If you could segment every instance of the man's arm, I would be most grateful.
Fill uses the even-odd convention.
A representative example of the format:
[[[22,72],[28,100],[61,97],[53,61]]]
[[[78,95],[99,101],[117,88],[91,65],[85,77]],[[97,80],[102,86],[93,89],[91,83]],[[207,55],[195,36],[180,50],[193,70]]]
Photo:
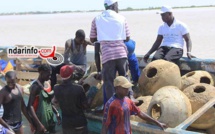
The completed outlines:
[[[97,38],[90,38],[90,41],[93,43],[97,41]]]
[[[84,88],[81,86],[79,86],[80,90],[79,89],[80,93],[79,96],[81,104],[81,107],[84,109],[88,109],[90,106],[88,102],[87,98],[84,92]]]
[[[146,63],[150,55],[158,49],[163,39],[163,36],[162,35],[158,35],[157,38],[152,47],[147,53],[146,55],[145,53],[144,60]]]
[[[130,39],[130,37],[126,37],[125,43],[126,41],[127,43]]]
[[[41,132],[45,132],[47,131],[45,127],[43,125],[39,120],[37,116],[33,106],[34,102],[34,99],[35,101],[37,95],[39,95],[40,91],[41,90],[37,87],[39,86],[33,85],[30,90],[30,95],[27,108],[29,112],[29,113],[33,119],[34,124],[35,123],[37,131]]]
[[[157,125],[163,129],[167,128],[166,124],[161,123],[158,121],[154,119],[146,114],[142,112],[140,112],[138,113],[138,117],[139,117],[144,120],[155,123]]]
[[[95,43],[95,56],[94,54],[95,58],[95,63],[97,68],[97,72],[101,72],[101,66],[100,53],[100,43]]]
[[[93,43],[97,41],[97,32],[95,18],[92,22],[91,26],[90,37],[90,41]]]
[[[71,46],[71,40],[67,40],[69,41],[66,41],[65,45],[64,58],[64,63],[69,64],[69,58]]]
[[[24,115],[31,125],[33,126],[33,123],[27,111],[27,109],[23,98],[22,97],[21,104],[21,109]],[[20,88],[20,92],[22,93],[23,96],[24,92],[23,93],[24,89],[20,86],[17,86],[19,87],[18,91]]]
[[[0,106],[3,104],[4,100],[4,96],[5,92],[3,91],[4,89],[4,88],[0,90]],[[4,127],[8,129],[10,129],[9,125],[0,117],[0,124]]]
[[[58,102],[55,96],[54,96],[52,100],[52,108],[54,113],[55,113],[58,123],[59,126],[61,123],[61,118],[59,113],[56,107],[56,105]]]
[[[94,46],[94,43],[91,42],[90,39],[85,39],[85,43],[83,43],[87,46],[88,45]]]
[[[187,57],[190,59],[195,57],[196,56],[192,56],[191,53],[192,48],[192,44],[189,33],[188,33],[184,35],[183,36],[183,37],[186,43],[187,51]]]

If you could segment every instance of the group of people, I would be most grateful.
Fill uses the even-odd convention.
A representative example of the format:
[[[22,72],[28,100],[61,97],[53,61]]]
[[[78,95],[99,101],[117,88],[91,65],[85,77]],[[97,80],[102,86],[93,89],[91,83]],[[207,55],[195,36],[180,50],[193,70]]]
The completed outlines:
[[[74,39],[66,40],[64,56],[65,60],[63,64],[54,67],[43,63],[38,69],[39,77],[31,86],[29,100],[26,107],[22,96],[23,92],[22,87],[16,83],[16,73],[12,71],[7,72],[5,76],[7,85],[0,90],[0,103],[4,108],[4,113],[2,118],[0,118],[0,134],[23,134],[21,110],[29,122],[31,127],[35,134],[54,133],[55,129],[54,113],[59,124],[62,124],[63,134],[87,134],[87,121],[83,111],[89,108],[92,99],[96,94],[92,91],[91,96],[86,96],[84,88],[74,81],[79,80],[86,74],[87,64],[86,49],[87,45],[94,45],[95,49],[95,60],[97,71],[95,78],[103,80],[103,102],[104,106],[102,126],[101,134],[112,134],[116,133],[131,134],[130,115],[134,114],[145,120],[155,123],[163,129],[167,127],[165,124],[161,123],[142,112],[136,105],[138,102],[133,96],[132,85],[137,83],[140,75],[140,71],[138,65],[138,61],[134,53],[135,45],[135,41],[130,39],[130,32],[128,24],[124,16],[118,14],[118,4],[117,0],[104,0],[105,11],[93,19],[90,34],[90,41],[86,41],[84,30],[77,31]],[[173,62],[177,64],[179,59],[183,56],[184,39],[187,47],[187,54],[188,58],[192,59],[191,51],[192,45],[188,29],[186,25],[173,17],[172,8],[168,6],[163,6],[160,11],[161,17],[164,22],[159,28],[157,38],[152,47],[144,57],[146,63],[151,54],[156,51],[152,60],[163,59]],[[61,84],[57,84],[56,74],[60,74],[63,81]],[[129,68],[133,83],[128,79],[127,72]],[[46,86],[45,81],[51,80],[51,85]],[[61,117],[56,107],[60,107],[62,113]],[[100,60],[100,53],[102,58]]]

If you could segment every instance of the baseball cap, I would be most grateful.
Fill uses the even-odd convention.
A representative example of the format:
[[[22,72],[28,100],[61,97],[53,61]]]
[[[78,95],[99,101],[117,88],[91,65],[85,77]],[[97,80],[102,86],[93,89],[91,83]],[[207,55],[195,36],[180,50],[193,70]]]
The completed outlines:
[[[60,71],[60,75],[62,79],[62,80],[66,80],[70,78],[74,71],[74,66],[68,65],[63,65],[65,66],[61,67]]]
[[[113,4],[119,0],[104,0],[104,4],[108,4],[106,5],[109,6]]]
[[[114,80],[114,87],[120,86],[124,88],[129,88],[133,86],[133,84],[131,84],[127,78],[123,76],[117,76]]]
[[[158,14],[162,14],[168,12],[172,12],[172,7],[170,6],[164,5],[166,6],[162,6],[160,10],[160,11],[157,12]]]

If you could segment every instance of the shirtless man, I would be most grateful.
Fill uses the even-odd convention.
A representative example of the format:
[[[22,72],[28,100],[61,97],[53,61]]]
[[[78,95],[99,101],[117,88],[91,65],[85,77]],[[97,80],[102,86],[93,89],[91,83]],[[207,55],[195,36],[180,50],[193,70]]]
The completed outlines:
[[[3,127],[2,126],[1,131],[4,133],[21,134],[25,133],[23,132],[22,123],[22,119],[21,110],[31,125],[33,127],[32,122],[29,115],[28,115],[26,107],[24,101],[23,96],[22,98],[23,91],[22,87],[20,85],[16,84],[16,73],[13,71],[8,71],[5,76],[7,84],[7,85],[3,87],[0,91],[0,105],[3,105],[4,111],[2,118],[0,118],[0,123]]]

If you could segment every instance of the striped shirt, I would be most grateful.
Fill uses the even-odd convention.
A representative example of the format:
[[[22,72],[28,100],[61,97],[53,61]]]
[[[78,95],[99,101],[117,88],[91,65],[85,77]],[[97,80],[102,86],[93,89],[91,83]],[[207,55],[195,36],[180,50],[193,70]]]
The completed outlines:
[[[127,47],[125,45],[123,40],[117,40],[115,41],[100,41],[101,46],[102,60],[102,64],[103,64],[111,60],[113,60],[123,58],[127,58]],[[92,22],[90,36],[90,38],[97,38],[96,22],[95,18]],[[126,37],[130,37],[130,33],[127,22],[125,20],[125,25]],[[108,33],[106,34],[110,34],[112,33]],[[114,33],[114,30],[113,31]]]
[[[114,94],[108,101],[105,106],[103,120],[103,124],[107,126],[108,128],[108,134],[131,134],[130,116],[131,115],[135,115],[140,113],[140,109],[127,97],[125,97],[122,99],[117,98]]]

